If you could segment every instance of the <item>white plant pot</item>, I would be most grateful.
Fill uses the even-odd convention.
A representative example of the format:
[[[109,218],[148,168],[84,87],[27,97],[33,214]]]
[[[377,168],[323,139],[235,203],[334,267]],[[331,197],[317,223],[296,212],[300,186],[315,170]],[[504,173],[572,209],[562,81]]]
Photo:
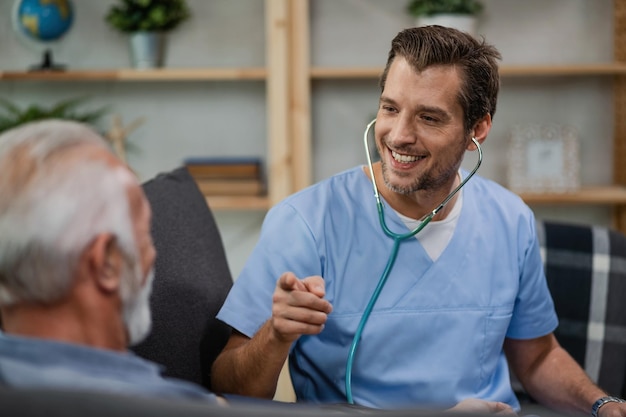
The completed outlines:
[[[475,37],[477,32],[476,25],[477,27],[476,20],[477,20],[475,16],[452,14],[441,14],[439,15],[424,17],[420,17],[416,19],[416,26],[440,25],[441,26],[454,28],[470,34]]]
[[[145,69],[158,68],[163,66],[165,50],[166,35],[162,32],[137,32],[130,35],[130,45],[131,61],[134,68],[139,69]]]

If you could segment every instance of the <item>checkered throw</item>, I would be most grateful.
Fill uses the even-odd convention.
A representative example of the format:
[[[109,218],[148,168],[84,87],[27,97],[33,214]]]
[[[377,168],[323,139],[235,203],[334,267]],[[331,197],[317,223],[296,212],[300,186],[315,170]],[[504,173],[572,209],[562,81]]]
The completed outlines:
[[[547,221],[537,221],[537,230],[548,283],[559,319],[559,325],[555,334],[560,343],[586,371],[597,384],[612,395],[626,397],[626,235],[608,228],[559,223]]]

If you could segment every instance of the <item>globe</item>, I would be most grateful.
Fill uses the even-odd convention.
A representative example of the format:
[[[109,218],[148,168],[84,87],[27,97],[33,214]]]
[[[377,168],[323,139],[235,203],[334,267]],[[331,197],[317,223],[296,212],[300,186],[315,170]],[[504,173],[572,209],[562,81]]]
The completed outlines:
[[[52,56],[50,45],[61,38],[69,31],[72,26],[74,14],[71,0],[16,0],[14,4],[12,16],[13,28],[21,38],[26,40],[29,44],[35,44],[39,49],[44,51],[44,56],[41,65],[35,69],[59,69],[52,62]]]

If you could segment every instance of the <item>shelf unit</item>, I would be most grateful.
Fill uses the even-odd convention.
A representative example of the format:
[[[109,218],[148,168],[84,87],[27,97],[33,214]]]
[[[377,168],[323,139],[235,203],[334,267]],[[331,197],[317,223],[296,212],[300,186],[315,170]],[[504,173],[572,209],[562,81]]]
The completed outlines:
[[[0,81],[25,82],[31,81],[98,82],[199,82],[230,81],[235,82],[266,81],[266,98],[268,153],[267,167],[268,195],[259,197],[218,196],[206,198],[213,208],[235,210],[265,210],[286,196],[312,183],[311,85],[313,80],[376,79],[382,71],[382,67],[312,67],[310,63],[310,31],[309,0],[265,0],[266,64],[265,68],[169,68],[150,70],[116,69],[108,70],[86,70],[55,72],[22,72],[10,71],[0,72]],[[614,143],[613,184],[595,187],[585,187],[577,192],[564,194],[522,194],[523,199],[530,204],[607,205],[613,208],[613,225],[626,233],[626,126],[626,0],[614,0],[614,62],[572,65],[539,65],[501,66],[502,77],[612,77],[614,89]]]
[[[161,69],[137,70],[131,69],[97,70],[73,70],[54,72],[48,72],[0,71],[0,81],[33,81],[56,82],[172,82],[223,81],[262,81],[268,78],[266,68],[225,68],[191,69],[173,69],[165,68]],[[205,198],[213,209],[266,209],[271,205],[269,196],[213,196]],[[283,196],[274,196],[278,198]]]
[[[211,196],[206,198],[212,209],[223,210],[265,210],[294,191],[292,179],[292,169],[289,151],[291,147],[288,138],[290,124],[289,120],[287,66],[290,43],[288,39],[289,31],[285,24],[287,17],[289,0],[265,0],[266,66],[261,68],[167,68],[140,70],[123,68],[116,69],[73,70],[54,72],[18,71],[0,71],[0,82],[28,82],[32,81],[55,82],[178,82],[227,82],[266,81],[266,104],[268,148],[267,162],[268,194],[264,196]]]
[[[550,204],[569,205],[573,204],[580,205],[626,205],[626,186],[612,185],[614,186],[605,186],[583,187],[574,192],[558,193],[521,193],[520,196],[529,204]]]
[[[611,206],[613,210],[613,227],[626,233],[626,0],[614,0],[613,5],[614,27],[614,62],[593,64],[561,65],[535,65],[501,66],[501,77],[612,77],[614,88],[614,143],[613,184],[594,187],[584,187],[576,192],[564,194],[522,194],[521,196],[528,204],[605,205]],[[310,125],[311,80],[367,79],[378,78],[382,71],[382,67],[311,67],[309,60],[310,50],[309,17],[308,12],[309,0],[294,0],[290,10],[291,28],[291,38],[308,41],[300,44],[299,53],[291,55],[289,65],[293,68],[304,69],[305,76],[293,77],[291,87],[292,102],[300,103],[292,112],[292,120],[301,119],[299,125],[292,127],[293,137],[298,138],[300,153],[294,154],[296,175],[300,181],[295,183],[297,190],[309,184],[311,176],[309,161],[312,137]]]
[[[7,81],[27,81],[31,80],[42,81],[78,82],[83,81],[89,82],[98,81],[134,82],[149,81],[170,81],[174,82],[195,81],[228,81],[263,80],[267,79],[267,72],[265,68],[227,68],[193,69],[152,69],[144,70],[126,69],[104,70],[73,70],[54,72],[48,72],[0,71],[0,80]]]

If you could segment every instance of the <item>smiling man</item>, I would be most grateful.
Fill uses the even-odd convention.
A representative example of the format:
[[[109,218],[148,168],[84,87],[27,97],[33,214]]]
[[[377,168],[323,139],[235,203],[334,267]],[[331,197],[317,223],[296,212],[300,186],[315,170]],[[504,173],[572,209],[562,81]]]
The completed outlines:
[[[213,388],[223,391],[271,398],[282,364],[289,354],[290,371],[298,400],[322,403],[347,401],[371,407],[390,408],[422,407],[442,410],[468,400],[520,408],[510,384],[508,363],[532,396],[556,410],[589,412],[598,399],[601,415],[620,415],[626,407],[594,385],[570,356],[558,344],[552,333],[558,323],[540,259],[533,213],[518,197],[490,180],[473,176],[458,193],[452,193],[470,174],[460,168],[466,151],[475,151],[487,138],[496,108],[499,87],[498,52],[493,46],[456,30],[435,26],[403,30],[394,38],[381,81],[381,92],[375,127],[376,146],[382,159],[371,168],[360,166],[338,174],[285,199],[268,213],[257,245],[218,316],[234,328],[233,335],[213,367]],[[449,201],[416,236],[405,236],[444,201]],[[372,182],[376,184],[383,203],[378,207],[372,194]]]

